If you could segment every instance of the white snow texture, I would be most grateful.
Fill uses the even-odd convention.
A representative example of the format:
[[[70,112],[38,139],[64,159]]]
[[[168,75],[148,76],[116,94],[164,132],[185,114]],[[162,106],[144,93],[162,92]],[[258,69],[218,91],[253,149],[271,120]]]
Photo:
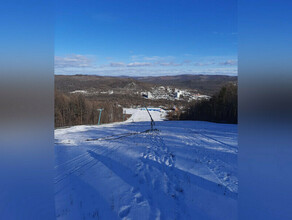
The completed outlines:
[[[128,121],[98,126],[77,126],[55,130],[55,184],[56,214],[58,219],[182,219],[237,219],[237,194],[238,190],[237,167],[237,125],[232,125],[193,121],[162,121],[166,113],[152,109],[151,114],[156,123],[154,128],[159,130],[144,132],[150,128],[149,116],[145,109],[137,110],[126,109],[127,113],[133,115]]]

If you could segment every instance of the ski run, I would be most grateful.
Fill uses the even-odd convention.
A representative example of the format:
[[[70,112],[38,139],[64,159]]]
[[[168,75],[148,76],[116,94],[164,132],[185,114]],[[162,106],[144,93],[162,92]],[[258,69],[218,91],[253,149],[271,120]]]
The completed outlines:
[[[220,219],[225,220],[237,218],[237,200],[238,192],[237,159],[238,148],[237,143],[237,125],[232,125],[193,121],[163,121],[166,112],[149,109],[155,123],[154,130],[150,130],[150,120],[147,111],[142,108],[137,110],[131,109],[124,110],[133,115],[125,122],[97,126],[75,126],[67,128],[60,128],[55,130],[55,189],[56,214],[58,219],[160,219]]]

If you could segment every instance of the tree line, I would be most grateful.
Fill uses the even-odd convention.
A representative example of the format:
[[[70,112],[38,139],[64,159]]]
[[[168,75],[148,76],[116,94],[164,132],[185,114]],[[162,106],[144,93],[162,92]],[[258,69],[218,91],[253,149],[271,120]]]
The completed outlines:
[[[237,85],[231,84],[222,87],[220,91],[214,95],[208,100],[196,101],[192,103],[187,107],[185,111],[181,112],[173,112],[169,114],[168,118],[171,120],[192,120],[207,121],[221,123],[229,123],[236,124],[238,121],[238,106],[237,89]]]
[[[54,108],[55,118],[55,127],[60,127],[77,125],[88,124],[98,124],[99,113],[98,109],[102,108],[103,110],[101,116],[101,123],[108,123],[115,122],[123,120],[123,109],[116,102],[104,101],[99,101],[90,99],[81,94],[66,94],[57,90],[55,92],[55,104]]]

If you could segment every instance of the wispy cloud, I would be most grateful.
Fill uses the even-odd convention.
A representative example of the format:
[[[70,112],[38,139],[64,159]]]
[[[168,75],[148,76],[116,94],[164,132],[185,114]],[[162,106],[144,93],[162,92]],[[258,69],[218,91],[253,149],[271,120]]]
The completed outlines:
[[[195,62],[194,65],[197,66],[208,66],[216,64],[215,62]]]
[[[176,58],[173,56],[152,56],[148,57],[150,56],[146,56],[142,58],[145,60],[149,61],[153,61],[162,62],[174,60]]]
[[[167,62],[165,63],[159,63],[160,66],[180,66],[184,64],[182,63],[168,62]]]
[[[188,59],[189,60],[185,60],[181,63],[185,64],[188,64],[192,62],[192,61]]]
[[[144,62],[143,63],[139,62],[135,62],[127,64],[127,67],[139,67],[148,66],[152,66],[153,64],[152,63],[148,63]]]
[[[94,68],[76,69],[72,70],[68,69],[63,69],[55,73],[58,74],[90,74],[94,75],[117,76],[123,75],[132,76],[154,76],[169,75],[192,74],[196,74],[217,75],[237,75],[237,68],[226,67],[224,68],[210,68],[206,69],[186,68],[180,68],[182,67],[173,68],[167,69],[169,68],[147,68],[149,67],[134,68],[126,67],[113,69],[109,67],[110,68]]]
[[[236,66],[237,64],[237,60],[229,60],[219,63],[221,65],[227,65],[228,67],[228,65],[232,66]]]
[[[126,66],[126,64],[122,62],[111,62],[110,65],[110,67],[122,67]]]
[[[55,68],[69,68],[76,67],[74,68],[87,67],[91,67],[92,65],[92,59],[84,55],[74,54],[69,55],[64,57],[59,56],[55,56]]]
[[[142,55],[132,55],[131,57],[130,55],[130,60],[135,61],[139,61],[144,59],[142,58],[146,56]]]
[[[137,55],[133,55],[129,58],[133,61],[145,61],[162,62],[169,62],[174,60],[176,58],[173,56],[153,56]]]
[[[187,57],[183,56],[176,59],[172,56],[152,56],[136,55],[133,57],[129,57],[128,61],[126,60],[119,60],[113,57],[109,59],[107,57],[99,64],[97,64],[95,56],[89,55],[72,54],[65,56],[55,56],[55,74],[86,74],[109,75],[127,75],[131,76],[148,75],[163,75],[192,74],[212,74],[237,75],[237,59],[232,57],[196,57],[189,56]],[[134,61],[131,59],[138,60],[140,61]]]
[[[131,62],[127,64],[123,62],[112,62],[108,65],[103,65],[100,67],[107,67],[105,66],[114,67],[149,67],[166,66],[170,66],[168,67],[175,66],[181,66],[185,63],[166,62]]]

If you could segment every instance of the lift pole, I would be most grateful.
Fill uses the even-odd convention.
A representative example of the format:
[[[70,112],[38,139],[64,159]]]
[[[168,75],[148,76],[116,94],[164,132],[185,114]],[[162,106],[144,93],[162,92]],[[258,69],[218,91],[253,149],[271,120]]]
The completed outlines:
[[[151,131],[153,131],[153,125],[155,125],[155,123],[149,111],[145,105],[145,107],[150,117],[151,121]]]
[[[125,116],[126,112],[127,111],[123,110],[123,122],[125,120]]]
[[[99,113],[98,125],[100,125],[101,113],[103,109],[96,109],[100,112]]]

